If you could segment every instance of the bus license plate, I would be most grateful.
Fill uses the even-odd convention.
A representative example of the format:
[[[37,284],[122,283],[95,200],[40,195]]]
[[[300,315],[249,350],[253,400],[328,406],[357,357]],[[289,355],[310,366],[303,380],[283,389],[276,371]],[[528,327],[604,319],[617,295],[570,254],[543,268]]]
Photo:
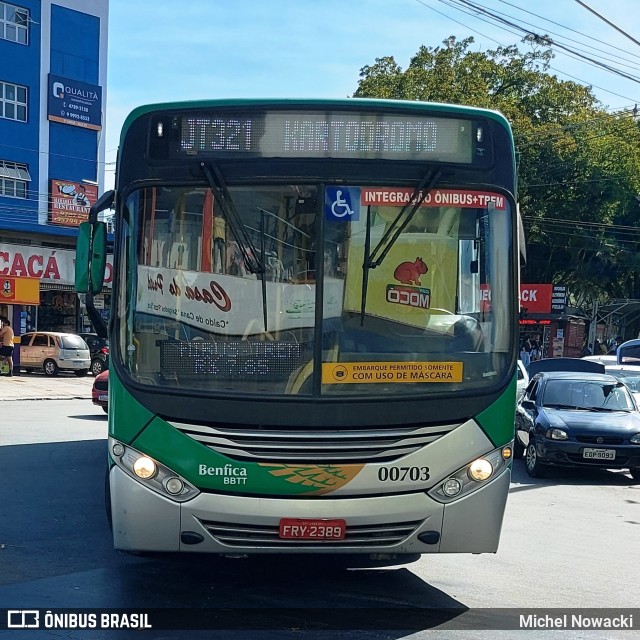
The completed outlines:
[[[583,451],[583,458],[587,459],[606,460],[615,460],[616,450],[601,449],[585,448]]]
[[[305,519],[283,518],[280,520],[279,533],[279,537],[285,539],[324,540],[341,540],[345,538],[346,534],[346,521],[341,519],[333,519],[327,520],[317,519]]]

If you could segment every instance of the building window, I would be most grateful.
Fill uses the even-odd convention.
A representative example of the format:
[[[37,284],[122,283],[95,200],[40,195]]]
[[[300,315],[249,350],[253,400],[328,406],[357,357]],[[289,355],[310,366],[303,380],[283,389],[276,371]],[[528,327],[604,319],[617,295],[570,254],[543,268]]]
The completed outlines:
[[[23,44],[28,44],[28,33],[29,13],[28,9],[3,2],[0,2],[0,38]]]
[[[27,118],[27,88],[22,86],[0,81],[0,117],[26,122]]]
[[[0,195],[27,199],[28,187],[28,183],[32,180],[26,165],[0,160]]]

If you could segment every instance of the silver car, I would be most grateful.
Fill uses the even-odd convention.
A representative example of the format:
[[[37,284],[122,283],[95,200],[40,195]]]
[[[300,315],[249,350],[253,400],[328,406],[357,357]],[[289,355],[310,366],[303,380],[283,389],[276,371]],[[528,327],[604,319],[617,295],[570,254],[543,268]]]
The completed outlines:
[[[91,361],[89,348],[85,341],[78,335],[70,333],[37,331],[24,334],[21,337],[19,352],[20,366],[28,372],[41,368],[47,376],[57,376],[60,370],[67,370],[74,371],[78,377],[87,375],[91,365]]]

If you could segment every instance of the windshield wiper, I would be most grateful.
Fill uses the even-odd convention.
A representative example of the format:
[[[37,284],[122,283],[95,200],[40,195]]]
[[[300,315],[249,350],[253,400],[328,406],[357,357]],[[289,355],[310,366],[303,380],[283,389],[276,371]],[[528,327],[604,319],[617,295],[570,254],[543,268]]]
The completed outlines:
[[[245,229],[228,190],[224,179],[219,169],[212,163],[210,167],[207,163],[202,162],[200,165],[207,179],[209,186],[216,196],[219,204],[226,216],[233,233],[238,242],[241,254],[246,267],[253,274],[265,274],[265,269],[263,262],[259,260],[257,252]]]
[[[544,407],[545,408],[560,409],[575,410],[584,409],[584,407],[579,407],[575,405],[571,405],[559,403],[552,403],[546,404],[545,402]]]
[[[398,214],[374,249],[370,251],[371,218],[369,206],[367,210],[365,245],[363,264],[363,279],[362,284],[360,321],[362,326],[364,321],[368,284],[369,270],[378,267],[383,261],[401,234],[411,221],[425,199],[436,185],[441,175],[441,170],[429,171],[415,188],[411,196]],[[411,205],[411,209],[403,221],[402,219]]]
[[[258,258],[258,253],[247,233],[228,190],[223,175],[215,164],[211,163],[210,167],[205,161],[200,164],[209,185],[227,219],[233,235],[238,243],[238,247],[241,253],[243,262],[251,274],[260,274],[262,282],[262,303],[264,330],[267,331],[266,271],[264,264],[264,245],[261,259]],[[263,245],[264,233],[261,226],[261,235]]]

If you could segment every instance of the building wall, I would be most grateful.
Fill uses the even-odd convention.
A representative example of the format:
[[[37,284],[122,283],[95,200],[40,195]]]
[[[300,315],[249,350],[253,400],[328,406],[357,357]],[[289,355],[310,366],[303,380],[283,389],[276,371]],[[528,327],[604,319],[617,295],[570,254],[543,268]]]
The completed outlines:
[[[8,237],[5,231],[49,237],[57,236],[61,241],[74,245],[77,232],[73,226],[49,224],[50,180],[57,179],[80,183],[85,180],[99,183],[99,192],[104,182],[104,132],[52,121],[48,119],[49,74],[102,87],[102,113],[106,102],[106,76],[108,17],[108,0],[13,0],[7,4],[29,9],[28,44],[23,44],[0,38],[0,81],[27,87],[28,103],[27,123],[0,117],[0,159],[27,165],[31,179],[26,199],[0,195],[0,236]]]
[[[64,280],[29,271],[29,260],[23,266],[17,255],[34,256],[32,266],[37,267],[43,255],[71,256],[74,250],[79,219],[69,218],[52,223],[53,180],[68,182],[87,189],[87,193],[100,194],[104,184],[104,107],[106,100],[108,16],[109,0],[0,0],[3,4],[28,10],[27,42],[14,42],[5,30],[0,31],[0,82],[27,88],[27,121],[15,121],[0,111],[0,160],[26,166],[30,176],[25,197],[12,197],[0,191],[0,275],[16,279],[39,277],[39,302],[25,304],[4,302],[1,311],[11,318],[17,335],[31,328],[38,318],[52,318],[61,298],[72,300],[77,329],[87,329],[81,306],[68,277]],[[66,98],[68,86],[74,87],[75,83],[83,83],[101,90],[101,110],[98,101],[96,129],[52,120],[49,105]],[[50,75],[64,79],[65,91],[51,102]],[[36,327],[44,329],[70,329],[68,316],[62,327]]]

